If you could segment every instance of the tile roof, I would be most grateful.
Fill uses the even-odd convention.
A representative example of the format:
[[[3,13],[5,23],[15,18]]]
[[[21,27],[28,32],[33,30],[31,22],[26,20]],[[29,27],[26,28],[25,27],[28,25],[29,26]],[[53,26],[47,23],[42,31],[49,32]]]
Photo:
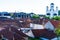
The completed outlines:
[[[12,32],[5,29],[6,30],[2,30],[1,33],[3,36],[4,37],[10,40],[14,39],[13,38],[13,33]]]
[[[8,25],[12,25],[16,27],[20,27],[19,23],[15,20],[0,20],[0,27],[4,27]]]
[[[32,29],[32,31],[35,37],[44,37],[50,39],[56,37],[56,34],[53,32],[46,29]]]
[[[37,24],[44,24],[42,23],[46,24],[44,23],[48,22],[48,20],[42,19],[37,19],[39,20],[35,19],[37,20],[32,20],[32,23]]]
[[[14,36],[15,40],[16,40],[20,39],[18,40],[24,40],[23,36],[24,37],[29,37],[23,33],[22,32],[17,30],[17,29],[13,27],[4,27],[6,28],[0,31],[0,37],[2,33],[3,37],[8,38],[6,39],[12,40]],[[11,30],[8,29],[10,28]]]
[[[12,32],[14,32],[22,36],[27,37],[27,35],[25,35],[20,29],[20,31],[16,28],[12,26],[13,27],[9,26],[11,27],[7,27],[6,28],[8,31],[9,29],[10,28]]]
[[[58,28],[60,25],[60,21],[52,20],[50,21],[55,28]]]
[[[31,28],[29,27],[30,25],[30,24],[26,22],[22,22],[21,24],[20,22],[20,26],[23,28]]]

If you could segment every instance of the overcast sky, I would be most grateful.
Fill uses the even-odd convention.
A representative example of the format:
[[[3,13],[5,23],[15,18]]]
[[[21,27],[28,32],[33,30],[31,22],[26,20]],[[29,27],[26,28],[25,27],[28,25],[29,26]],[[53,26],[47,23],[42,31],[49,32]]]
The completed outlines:
[[[22,12],[26,12],[27,13],[32,12],[36,14],[46,14],[46,11],[45,13],[46,9],[46,6],[50,6],[50,3],[54,3],[56,8],[56,6],[58,6],[60,10],[60,0],[0,0],[0,11],[4,11],[13,12],[16,10],[18,13],[18,11]]]

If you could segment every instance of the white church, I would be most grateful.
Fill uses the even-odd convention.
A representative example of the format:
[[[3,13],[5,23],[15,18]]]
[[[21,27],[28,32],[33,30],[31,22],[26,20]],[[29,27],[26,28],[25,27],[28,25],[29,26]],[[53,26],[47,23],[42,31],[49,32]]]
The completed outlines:
[[[58,9],[57,5],[55,10],[54,7],[54,3],[51,3],[50,6],[50,10],[48,6],[46,8],[46,16],[49,16],[51,18],[54,16],[58,16]]]

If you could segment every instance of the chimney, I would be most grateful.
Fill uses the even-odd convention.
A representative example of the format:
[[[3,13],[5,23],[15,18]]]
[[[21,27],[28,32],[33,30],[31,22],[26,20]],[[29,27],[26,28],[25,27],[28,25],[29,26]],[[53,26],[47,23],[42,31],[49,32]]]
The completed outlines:
[[[44,23],[45,19],[43,19],[43,24],[42,22],[43,26],[45,23],[45,21]]]
[[[44,24],[45,26],[45,19],[43,19],[43,23],[42,24],[45,30]]]
[[[14,40],[14,36],[13,35],[13,40]]]
[[[3,35],[1,34],[2,39],[3,37]]]
[[[11,31],[11,28],[9,26],[9,31]]]

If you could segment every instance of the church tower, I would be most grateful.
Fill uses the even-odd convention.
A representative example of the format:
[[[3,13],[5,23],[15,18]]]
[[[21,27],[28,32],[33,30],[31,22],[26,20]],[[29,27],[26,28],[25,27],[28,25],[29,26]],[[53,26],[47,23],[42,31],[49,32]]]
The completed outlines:
[[[46,8],[46,11],[48,11],[48,5]]]
[[[51,3],[50,6],[50,11],[54,11],[54,3]]]
[[[57,6],[55,11],[54,7],[54,3],[52,3],[50,4],[50,8],[49,10],[47,5],[46,10],[46,16],[49,16],[51,18],[55,16],[58,16],[58,8]]]

